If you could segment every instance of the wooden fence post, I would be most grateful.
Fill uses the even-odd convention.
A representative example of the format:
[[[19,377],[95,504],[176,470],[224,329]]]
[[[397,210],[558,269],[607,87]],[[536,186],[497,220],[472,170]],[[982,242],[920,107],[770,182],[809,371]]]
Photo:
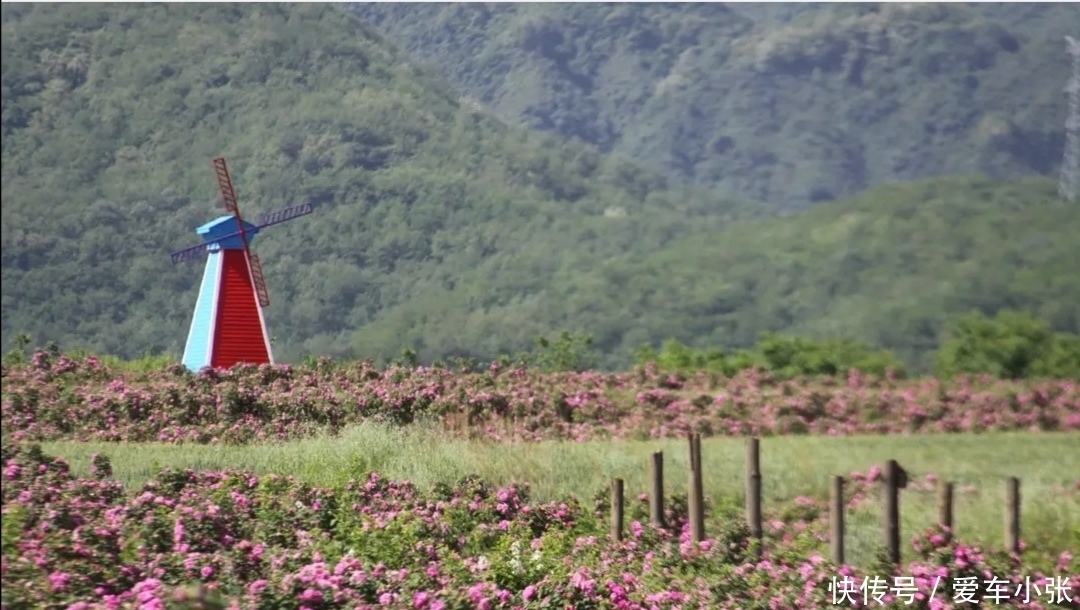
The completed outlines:
[[[949,532],[946,538],[951,539],[954,525],[953,518],[953,483],[939,479],[938,484],[938,517],[939,525],[944,528],[948,528]]]
[[[905,485],[902,470],[896,460],[888,460],[885,470],[884,505],[884,525],[885,543],[888,560],[895,565],[899,565],[901,559],[899,507],[899,490]]]
[[[748,525],[750,529],[752,538],[756,541],[755,556],[759,561],[762,557],[763,549],[762,504],[761,506],[762,479],[760,469],[760,444],[758,438],[747,438],[746,488],[746,516]]]
[[[664,505],[663,459],[663,451],[657,451],[652,454],[650,463],[651,487],[650,501],[651,517],[653,525],[659,528],[665,528]]]
[[[623,540],[624,504],[624,480],[616,478],[611,481],[611,536],[613,540],[617,542]]]
[[[845,508],[844,497],[844,478],[840,476],[834,476],[831,481],[830,494],[830,539],[831,561],[838,566],[844,564],[844,512]]]
[[[1020,554],[1020,507],[1021,503],[1020,488],[1020,480],[1016,477],[1008,477],[1006,484],[1005,542],[1007,552],[1014,554]]]
[[[704,540],[704,504],[701,465],[700,438],[699,433],[691,433],[689,439],[690,457],[689,490],[689,502],[690,522],[692,538],[696,543]]]

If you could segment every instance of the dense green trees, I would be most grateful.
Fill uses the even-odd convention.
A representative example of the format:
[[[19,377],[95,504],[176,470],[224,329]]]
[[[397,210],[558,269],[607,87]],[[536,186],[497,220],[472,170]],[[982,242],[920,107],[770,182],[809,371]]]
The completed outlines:
[[[947,339],[937,353],[933,374],[945,378],[961,374],[988,374],[999,378],[1014,379],[1043,377],[1080,379],[1080,337],[1070,333],[1053,332],[1047,323],[1024,313],[1004,310],[991,319],[978,311],[959,316],[951,324]],[[874,350],[865,344],[849,339],[815,340],[806,338],[765,334],[754,348],[728,354],[721,348],[694,349],[670,338],[659,351],[645,346],[634,355],[638,364],[655,363],[663,370],[686,372],[706,370],[730,376],[743,369],[758,368],[770,371],[782,378],[843,374],[852,369],[879,376],[891,373],[898,376],[906,374],[903,363],[887,350]]]
[[[728,354],[721,348],[697,349],[691,348],[673,339],[667,340],[660,351],[644,346],[634,355],[638,364],[655,363],[663,370],[686,372],[704,370],[732,376],[742,370],[756,368],[770,371],[778,377],[787,379],[799,376],[833,376],[845,374],[852,369],[879,376],[890,374],[900,377],[905,375],[905,366],[889,351],[873,349],[859,342],[848,339],[814,340],[802,337],[781,336],[769,333],[764,335],[753,349],[741,350]]]
[[[1055,333],[1045,322],[1017,312],[1001,311],[992,319],[977,311],[960,318],[944,343],[938,357],[937,372],[945,377],[963,373],[986,373],[1004,378],[1015,379],[1033,377],[1072,378],[1080,379],[1080,336],[1069,333]]]
[[[909,3],[609,3],[429,4],[353,3],[351,9],[415,55],[437,66],[454,84],[503,118],[581,139],[723,191],[789,208],[850,195],[882,181],[979,171],[999,178],[1054,173],[1061,157],[1066,97],[1060,94],[1070,71],[1061,36],[1077,32],[1076,10],[1067,3]]]
[[[2,53],[2,341],[6,350],[17,336],[129,358],[148,353],[179,358],[202,269],[169,265],[168,252],[194,242],[193,228],[221,213],[209,160],[221,153],[229,159],[243,209],[249,215],[311,200],[317,213],[256,239],[274,304],[266,311],[277,358],[295,362],[307,355],[392,360],[407,346],[418,363],[470,358],[485,361],[530,350],[537,335],[552,337],[545,366],[625,368],[637,347],[674,338],[696,349],[750,350],[764,332],[820,339],[841,336],[894,352],[909,371],[928,371],[952,314],[1012,309],[1035,314],[1057,332],[1080,333],[1080,239],[1080,206],[1061,206],[1051,180],[1035,178],[1003,183],[967,176],[879,186],[850,199],[820,204],[808,212],[777,217],[760,206],[723,198],[594,147],[506,124],[482,112],[430,71],[417,67],[365,25],[330,5],[3,4]],[[592,335],[595,361],[568,357],[582,332]],[[833,354],[783,366],[828,368],[846,362]],[[828,353],[854,348],[837,343]]]

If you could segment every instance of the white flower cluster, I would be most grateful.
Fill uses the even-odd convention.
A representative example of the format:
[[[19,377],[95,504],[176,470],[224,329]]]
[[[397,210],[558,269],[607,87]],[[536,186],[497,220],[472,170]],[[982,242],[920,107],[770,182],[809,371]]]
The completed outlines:
[[[524,572],[526,568],[522,560],[522,540],[515,540],[511,545],[510,549],[511,553],[510,566],[518,573]],[[535,549],[529,558],[530,567],[534,569],[538,569],[542,568],[542,562],[543,556],[539,549]]]

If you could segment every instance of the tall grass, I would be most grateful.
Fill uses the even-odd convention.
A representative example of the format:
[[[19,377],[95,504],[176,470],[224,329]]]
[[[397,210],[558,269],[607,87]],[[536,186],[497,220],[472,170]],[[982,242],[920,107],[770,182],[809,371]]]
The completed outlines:
[[[102,453],[111,458],[116,477],[127,485],[138,486],[161,467],[208,469],[235,468],[291,475],[316,485],[334,485],[369,469],[393,478],[410,480],[422,488],[475,473],[495,484],[529,482],[537,499],[558,499],[573,495],[586,503],[615,476],[626,480],[628,498],[647,491],[647,458],[652,451],[664,451],[667,489],[684,493],[688,461],[685,441],[502,444],[446,439],[431,425],[405,429],[367,424],[349,428],[337,437],[317,437],[285,443],[236,447],[225,446],[54,442],[42,444],[46,452],[67,458],[77,473],[88,473],[91,454]],[[917,480],[931,473],[956,483],[955,525],[960,538],[994,548],[1003,544],[1005,477],[1020,476],[1023,495],[1022,536],[1030,549],[1044,555],[1080,547],[1080,490],[1075,489],[1080,471],[1080,433],[999,433],[987,434],[851,437],[781,437],[761,439],[763,491],[766,508],[790,501],[799,496],[826,497],[829,476],[865,470],[894,458]],[[743,503],[744,440],[714,437],[703,441],[704,484],[709,501],[716,505]],[[865,565],[881,542],[880,505],[872,505],[848,514],[847,548],[851,562]],[[936,521],[935,493],[910,489],[901,494],[902,529],[906,538]]]

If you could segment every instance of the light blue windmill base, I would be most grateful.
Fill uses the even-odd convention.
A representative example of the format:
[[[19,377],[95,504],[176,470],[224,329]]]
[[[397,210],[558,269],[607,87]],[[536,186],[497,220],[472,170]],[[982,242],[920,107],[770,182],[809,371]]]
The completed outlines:
[[[222,252],[218,250],[209,252],[188,336],[182,361],[184,366],[195,372],[210,364],[213,344],[213,331],[216,314],[217,292],[221,284],[220,279],[222,263]]]

